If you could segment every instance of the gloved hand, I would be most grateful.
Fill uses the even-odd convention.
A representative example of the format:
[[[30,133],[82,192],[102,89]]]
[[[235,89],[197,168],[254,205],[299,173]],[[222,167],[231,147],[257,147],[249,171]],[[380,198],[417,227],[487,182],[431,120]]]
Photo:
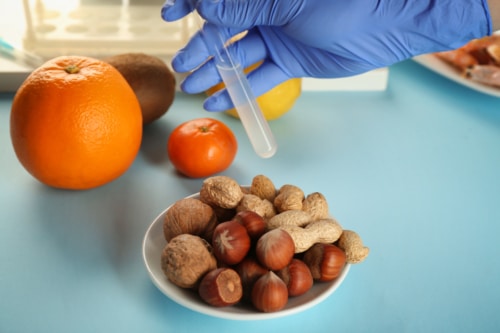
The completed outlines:
[[[248,29],[248,34],[231,48],[231,53],[245,67],[262,60],[262,65],[248,76],[250,84],[255,94],[259,95],[291,77],[304,77],[333,78],[351,76],[381,67],[385,67],[405,59],[421,54],[457,48],[472,39],[491,34],[491,20],[485,0],[425,0],[403,1],[376,0],[176,0],[168,0],[162,9],[162,18],[168,22],[182,18],[195,8],[206,21],[205,38],[215,38],[207,34],[220,34],[226,38]],[[172,62],[173,70],[180,72],[195,71],[180,85],[186,93],[199,93],[221,81],[212,60],[202,65],[210,55],[201,35],[197,32],[182,50],[177,53]],[[224,91],[207,99],[203,107],[211,112],[232,108],[228,94]]]

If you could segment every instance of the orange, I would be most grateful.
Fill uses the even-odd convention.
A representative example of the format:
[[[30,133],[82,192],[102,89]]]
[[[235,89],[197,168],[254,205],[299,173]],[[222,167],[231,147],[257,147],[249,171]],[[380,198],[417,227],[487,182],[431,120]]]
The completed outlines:
[[[256,100],[266,120],[271,121],[279,118],[292,109],[293,106],[300,95],[302,90],[302,80],[299,78],[292,78],[281,83],[265,93],[257,97]],[[207,90],[207,95],[211,95],[217,91],[222,89],[225,87],[224,83],[220,83]],[[260,65],[257,63],[245,69],[244,73],[249,73]],[[234,109],[227,110],[226,113],[234,117],[239,118],[236,110]]]
[[[63,56],[48,61],[29,75],[15,95],[11,109],[10,130],[14,150],[20,162],[29,173],[41,182],[52,187],[67,189],[89,189],[108,183],[121,175],[129,168],[138,152],[142,137],[142,118],[140,106],[134,92],[120,73],[112,66],[102,61],[90,58],[77,56]]]
[[[191,178],[197,178],[206,177],[225,170],[231,165],[236,155],[238,146],[236,137],[229,127],[222,122],[218,120],[210,118],[197,118],[183,123],[176,127],[170,135],[168,140],[167,149],[170,161],[179,172]]]

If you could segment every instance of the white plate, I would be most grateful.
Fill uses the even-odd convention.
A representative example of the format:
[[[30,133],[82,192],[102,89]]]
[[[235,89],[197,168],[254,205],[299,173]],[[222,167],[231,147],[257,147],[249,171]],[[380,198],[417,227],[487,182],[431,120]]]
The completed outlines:
[[[443,61],[438,58],[433,54],[426,54],[413,58],[413,60],[427,68],[445,77],[465,86],[482,93],[497,97],[500,97],[500,88],[497,88],[479,83],[468,79],[462,76],[459,71]]]
[[[183,289],[171,283],[165,276],[161,268],[161,254],[166,244],[163,234],[163,222],[166,211],[170,208],[167,208],[152,222],[145,235],[143,242],[143,258],[148,272],[152,281],[158,289],[175,302],[189,309],[208,315],[221,318],[237,320],[260,320],[281,317],[297,313],[313,307],[324,300],[334,292],[341,284],[349,272],[350,265],[346,264],[339,277],[333,281],[320,283],[316,281],[313,286],[306,294],[299,296],[290,298],[285,308],[280,311],[269,313],[265,313],[259,312],[250,306],[240,305],[236,305],[228,307],[217,308],[204,303],[194,291]],[[189,197],[198,197],[197,193]]]

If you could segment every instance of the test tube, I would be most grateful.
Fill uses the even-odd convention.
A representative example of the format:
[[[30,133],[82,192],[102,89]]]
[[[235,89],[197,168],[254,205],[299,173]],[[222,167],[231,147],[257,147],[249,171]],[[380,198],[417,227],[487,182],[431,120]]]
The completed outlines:
[[[241,64],[232,57],[227,47],[229,47],[220,35],[215,32],[209,34],[206,30],[208,26],[201,26],[202,36],[207,47],[214,56],[214,61],[219,74],[223,81],[253,148],[258,155],[263,158],[270,158],[277,152],[277,145],[273,134],[255,98]]]

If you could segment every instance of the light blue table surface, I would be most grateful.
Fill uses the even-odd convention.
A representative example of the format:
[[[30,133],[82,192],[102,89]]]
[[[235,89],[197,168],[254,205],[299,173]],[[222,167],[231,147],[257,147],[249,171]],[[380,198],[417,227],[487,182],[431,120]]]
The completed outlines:
[[[273,159],[261,159],[254,154],[238,121],[222,114],[207,114],[201,108],[201,96],[177,95],[174,105],[160,121],[146,128],[141,149],[132,167],[118,180],[97,189],[78,192],[51,189],[37,182],[19,164],[12,149],[9,133],[9,116],[12,94],[0,94],[0,332],[122,332],[296,332],[500,332],[500,100],[471,90],[448,80],[410,61],[391,67],[388,90],[383,92],[357,92],[303,93],[291,112],[270,124],[280,147]],[[168,161],[165,148],[170,131],[184,120],[206,116],[221,118],[234,129],[241,145],[234,164],[224,173],[247,185],[256,174],[267,174],[278,186],[289,183],[301,186],[306,193],[320,191],[329,199],[332,214],[347,228],[357,230],[371,249],[370,257],[361,264],[353,266],[345,281],[333,295],[318,305],[297,315],[264,321],[233,321],[214,318],[188,310],[168,299],[150,281],[142,260],[141,245],[146,230],[154,218],[171,203],[198,190],[203,180],[186,179],[178,175]]]

